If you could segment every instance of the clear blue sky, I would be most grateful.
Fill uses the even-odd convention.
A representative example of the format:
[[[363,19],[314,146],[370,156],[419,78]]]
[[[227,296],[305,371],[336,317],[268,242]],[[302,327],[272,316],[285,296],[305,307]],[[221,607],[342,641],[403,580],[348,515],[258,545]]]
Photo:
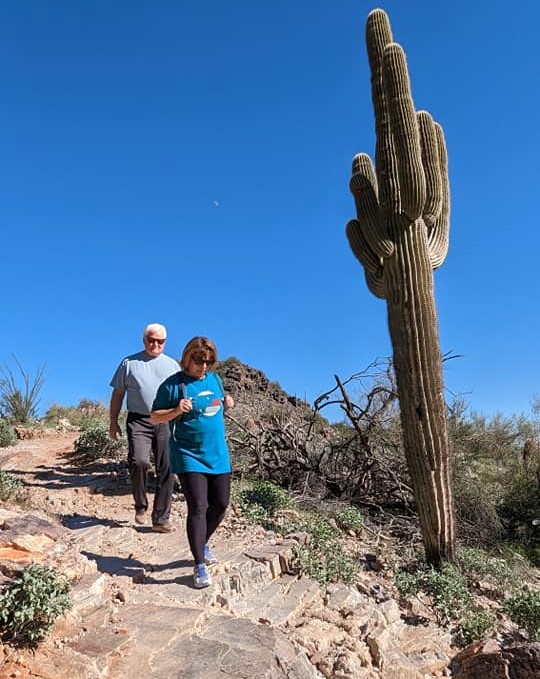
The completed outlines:
[[[178,358],[186,341],[197,333],[213,337],[223,358],[232,355],[266,373],[290,393],[312,399],[334,385],[334,373],[344,378],[391,353],[384,302],[372,296],[344,235],[345,223],[356,214],[348,185],[353,154],[374,151],[374,126],[364,34],[366,14],[377,5],[363,0],[2,0],[0,9],[0,219],[2,224],[0,362],[10,362],[14,353],[29,373],[46,364],[42,411],[52,403],[75,404],[82,398],[109,400],[111,375],[122,356],[141,349],[141,330],[148,321],[164,322],[169,329],[168,353]],[[445,365],[445,383],[453,394],[464,394],[472,409],[485,414],[528,412],[533,396],[539,393],[539,212],[540,103],[537,2],[393,0],[380,5],[389,13],[395,38],[407,52],[416,107],[428,109],[445,129],[449,154],[452,202],[450,248],[446,263],[434,274],[442,350],[462,356]]]

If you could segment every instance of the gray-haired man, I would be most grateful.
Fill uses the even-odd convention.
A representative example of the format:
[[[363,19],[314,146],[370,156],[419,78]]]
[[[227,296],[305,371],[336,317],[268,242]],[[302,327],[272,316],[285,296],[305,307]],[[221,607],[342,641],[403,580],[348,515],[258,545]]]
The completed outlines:
[[[150,419],[150,414],[157,389],[164,380],[179,371],[179,365],[177,361],[163,353],[167,334],[164,325],[153,323],[146,326],[143,332],[144,350],[123,359],[114,374],[110,384],[113,390],[110,402],[110,419],[109,434],[114,441],[121,433],[118,420],[124,397],[127,392],[127,419],[128,461],[135,507],[135,522],[141,524],[145,524],[148,504],[146,490],[152,452],[155,460],[155,492],[151,518],[154,531],[167,533],[174,530],[169,521],[174,481],[170,468],[168,447],[169,431],[168,424],[153,424]]]

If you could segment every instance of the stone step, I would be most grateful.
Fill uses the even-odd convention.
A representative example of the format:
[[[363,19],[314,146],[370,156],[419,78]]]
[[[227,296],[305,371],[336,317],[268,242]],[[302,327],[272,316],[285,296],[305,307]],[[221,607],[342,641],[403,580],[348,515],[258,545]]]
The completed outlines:
[[[257,594],[233,603],[231,609],[235,614],[260,623],[278,626],[284,624],[305,606],[322,596],[321,589],[317,583],[307,578],[299,578],[288,575],[284,575],[273,581],[263,590]]]

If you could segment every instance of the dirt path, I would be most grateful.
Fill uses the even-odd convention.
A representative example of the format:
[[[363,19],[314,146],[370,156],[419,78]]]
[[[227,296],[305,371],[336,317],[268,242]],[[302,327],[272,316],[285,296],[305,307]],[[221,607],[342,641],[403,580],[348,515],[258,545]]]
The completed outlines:
[[[185,504],[180,494],[174,494],[171,519],[177,530],[170,534],[155,534],[149,525],[135,525],[133,503],[125,463],[104,461],[82,466],[74,464],[71,454],[76,434],[49,434],[1,451],[0,467],[23,482],[26,496],[25,512],[0,507],[0,553],[5,545],[37,548],[28,560],[50,561],[78,583],[72,588],[74,606],[35,652],[0,657],[0,679],[124,679],[142,676],[164,679],[188,676],[194,679],[205,677],[236,678],[295,676],[308,679],[319,675],[304,654],[290,644],[278,629],[264,628],[257,622],[263,604],[250,596],[268,586],[280,571],[273,573],[268,561],[279,559],[279,553],[246,555],[246,550],[265,544],[264,536],[229,512],[212,545],[221,562],[212,569],[214,585],[202,591],[192,587],[192,561],[185,534]],[[282,609],[286,590],[297,579],[283,580],[267,597],[276,597]],[[291,594],[290,611],[294,609],[308,590],[312,585]],[[229,673],[227,659],[231,652],[240,666]],[[208,668],[221,666],[214,676]],[[27,518],[39,512],[37,521]],[[59,527],[43,525],[49,520]],[[209,642],[216,635],[220,643]],[[39,552],[46,539],[48,547]]]

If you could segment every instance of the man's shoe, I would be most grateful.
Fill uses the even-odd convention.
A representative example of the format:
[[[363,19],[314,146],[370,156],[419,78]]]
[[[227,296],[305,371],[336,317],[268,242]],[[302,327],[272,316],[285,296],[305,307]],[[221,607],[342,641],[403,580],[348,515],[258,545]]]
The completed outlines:
[[[135,521],[136,523],[141,525],[146,523],[147,510],[137,510],[135,514]]]
[[[197,589],[201,589],[209,586],[213,583],[211,577],[208,572],[205,564],[199,564],[195,566],[193,574],[194,587]]]
[[[214,565],[218,563],[218,558],[214,555],[213,554],[207,544],[205,544],[204,549],[204,560],[207,566],[208,565]]]
[[[170,533],[174,531],[175,529],[173,525],[169,523],[164,523],[166,524],[153,524],[152,527],[153,532],[164,533]]]

